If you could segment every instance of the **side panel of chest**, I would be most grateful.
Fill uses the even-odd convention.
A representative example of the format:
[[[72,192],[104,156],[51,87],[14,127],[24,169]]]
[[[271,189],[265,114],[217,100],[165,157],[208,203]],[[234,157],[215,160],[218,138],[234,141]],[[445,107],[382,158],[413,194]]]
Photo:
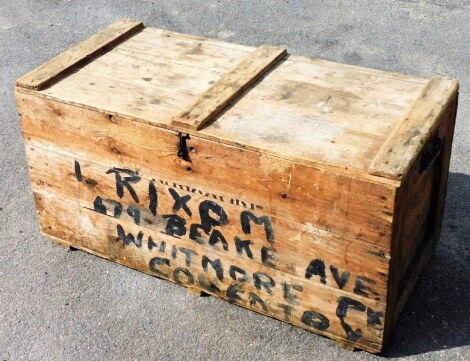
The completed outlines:
[[[190,161],[178,158],[178,136],[173,132],[18,92],[17,97],[33,186],[42,231],[49,236],[76,247],[150,274],[210,293],[234,303],[374,352],[381,348],[387,293],[390,241],[396,188],[369,180],[357,179],[346,174],[327,171],[194,137],[187,141]]]

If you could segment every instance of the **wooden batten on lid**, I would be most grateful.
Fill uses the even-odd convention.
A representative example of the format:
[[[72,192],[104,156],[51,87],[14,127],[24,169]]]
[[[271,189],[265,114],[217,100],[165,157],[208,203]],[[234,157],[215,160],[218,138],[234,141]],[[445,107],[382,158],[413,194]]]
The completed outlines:
[[[342,347],[380,352],[435,246],[440,233],[457,104],[458,82],[444,77],[425,79],[287,54],[286,49],[265,45],[258,48],[145,27],[139,21],[120,20],[17,80],[16,88],[17,103],[41,232],[62,246],[74,247],[186,287],[195,294],[204,292],[336,340]]]

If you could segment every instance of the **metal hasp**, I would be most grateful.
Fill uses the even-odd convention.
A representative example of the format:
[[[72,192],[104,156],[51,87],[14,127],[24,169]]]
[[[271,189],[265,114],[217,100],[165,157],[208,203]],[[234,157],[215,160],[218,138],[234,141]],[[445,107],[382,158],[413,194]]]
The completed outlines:
[[[443,149],[443,144],[444,142],[442,138],[441,139],[437,133],[424,150],[421,158],[420,171],[422,172],[429,169],[438,157]]]
[[[191,162],[187,145],[186,140],[189,140],[190,138],[189,134],[179,132],[178,135],[179,140],[178,145],[177,156],[182,159],[188,162]]]

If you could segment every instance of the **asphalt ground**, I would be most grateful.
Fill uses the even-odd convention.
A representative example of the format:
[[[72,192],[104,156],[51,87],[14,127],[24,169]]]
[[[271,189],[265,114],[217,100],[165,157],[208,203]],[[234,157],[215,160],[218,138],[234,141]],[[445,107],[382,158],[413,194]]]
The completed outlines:
[[[420,360],[470,360],[470,159],[470,94],[470,1],[266,1],[116,1],[0,0],[0,360],[332,360],[373,360],[382,358]],[[14,99],[13,85],[16,78],[114,21],[123,17],[139,19],[150,26],[255,46],[266,44],[287,46],[290,53],[322,58],[334,61],[425,77],[444,75],[459,79],[461,87],[443,230],[440,242],[393,333],[386,349],[381,356],[343,350],[330,340],[229,304],[213,297],[194,298],[183,288],[81,252],[65,252],[41,236],[39,232]]]

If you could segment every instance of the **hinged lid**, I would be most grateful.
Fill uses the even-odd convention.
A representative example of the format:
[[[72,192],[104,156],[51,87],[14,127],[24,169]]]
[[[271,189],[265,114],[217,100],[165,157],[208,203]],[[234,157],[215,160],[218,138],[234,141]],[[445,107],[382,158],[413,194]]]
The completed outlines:
[[[273,47],[256,48],[170,32],[153,28],[144,28],[140,22],[125,20],[116,23],[19,79],[17,85],[19,91],[35,91],[42,96],[169,129],[188,131],[191,135],[211,139],[307,164],[320,164],[367,173],[397,180],[404,174],[434,131],[440,114],[459,89],[457,82],[446,78],[423,79],[297,56],[285,56],[285,50]]]

